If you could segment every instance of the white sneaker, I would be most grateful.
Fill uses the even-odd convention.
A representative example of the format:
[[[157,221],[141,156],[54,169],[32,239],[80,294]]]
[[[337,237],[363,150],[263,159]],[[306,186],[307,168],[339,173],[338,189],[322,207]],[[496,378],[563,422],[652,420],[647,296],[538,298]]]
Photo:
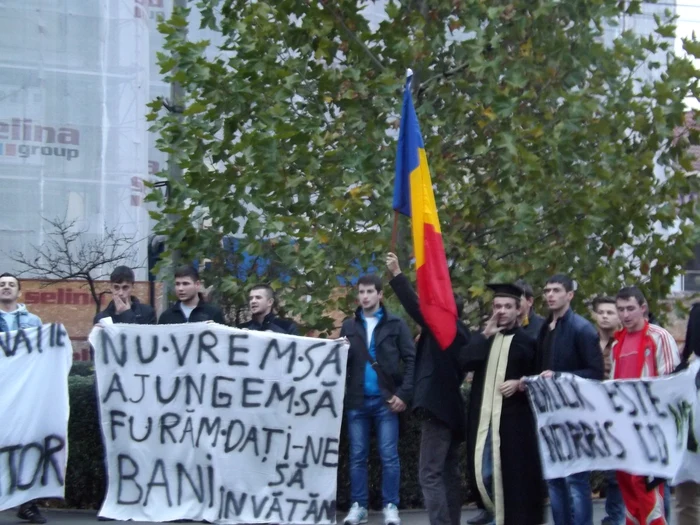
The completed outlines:
[[[354,525],[363,524],[368,522],[368,512],[365,508],[360,506],[356,501],[350,509],[350,510],[343,523],[345,525]]]
[[[384,525],[400,525],[401,521],[399,517],[398,508],[393,504],[389,504],[383,509],[384,521]]]

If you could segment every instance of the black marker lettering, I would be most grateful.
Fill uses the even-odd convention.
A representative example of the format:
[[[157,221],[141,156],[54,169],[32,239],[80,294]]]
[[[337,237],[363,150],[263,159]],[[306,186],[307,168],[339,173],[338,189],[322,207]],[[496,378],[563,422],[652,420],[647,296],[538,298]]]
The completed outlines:
[[[246,340],[249,338],[249,334],[231,334],[229,337],[229,358],[228,362],[229,366],[249,366],[248,361],[236,361],[236,353],[248,354],[249,350],[247,347],[240,347],[236,346],[236,339]]]
[[[664,418],[668,417],[668,413],[664,411],[660,405],[661,402],[659,398],[654,395],[652,391],[652,385],[650,381],[642,381],[642,385],[646,393],[647,398],[654,409],[658,417]]]
[[[158,336],[153,334],[151,341],[151,351],[149,355],[145,357],[143,350],[141,338],[141,335],[136,335],[135,340],[135,344],[138,358],[141,364],[148,364],[154,361],[157,356],[159,347]]]
[[[335,367],[333,372],[338,378],[341,374],[341,356],[340,352],[341,344],[339,343],[332,348],[321,363],[316,373],[316,377],[320,377],[326,367],[326,366],[333,365]]]
[[[263,390],[253,390],[250,384],[254,383],[260,385],[266,383],[261,379],[252,378],[248,377],[243,379],[242,407],[247,408],[254,408],[261,407],[263,403],[257,402],[253,402],[250,397],[261,394]]]
[[[119,454],[117,457],[118,472],[117,495],[117,503],[121,505],[135,505],[139,503],[143,494],[143,489],[136,480],[139,473],[139,466],[131,457],[126,454]],[[125,481],[132,481],[139,494],[135,499],[127,500],[123,499],[122,495]],[[129,463],[131,472],[127,474],[126,467]]]
[[[217,356],[211,350],[216,347],[218,343],[218,339],[215,333],[209,330],[205,330],[199,334],[198,357],[198,364],[202,364],[203,360],[203,354],[207,353],[215,364],[220,362]]]
[[[259,518],[262,513],[264,506],[268,500],[268,496],[265,496],[262,500],[258,502],[256,495],[251,495],[251,499],[253,507],[253,512],[255,519]]]
[[[186,405],[191,405],[193,397],[192,393],[196,394],[197,401],[200,405],[204,403],[204,394],[206,377],[203,373],[200,377],[200,383],[198,389],[194,379],[189,374],[184,377],[184,381],[186,393]]]
[[[175,376],[175,382],[169,397],[163,396],[162,387],[162,378],[160,375],[156,377],[156,393],[158,402],[165,405],[170,403],[174,400],[178,393],[181,381],[180,377]]]
[[[129,401],[135,404],[139,403],[144,399],[146,390],[145,379],[150,377],[150,374],[134,374],[135,377],[140,377],[141,379],[141,394],[139,398],[135,400],[130,398]]]
[[[220,430],[221,423],[221,419],[217,417],[210,421],[208,417],[203,417],[200,421],[195,447],[200,447],[200,440],[204,431],[209,437],[213,436],[213,440],[210,445],[213,449],[216,447]]]
[[[145,434],[141,437],[136,437],[134,430],[134,416],[130,416],[128,420],[129,422],[129,427],[130,437],[133,441],[138,443],[146,441],[150,436],[152,431],[153,421],[152,417],[147,417],[147,420]]]
[[[646,442],[643,435],[643,424],[636,422],[633,425],[637,434],[638,439],[645,453],[646,457],[649,462],[654,462],[658,461],[658,457],[653,454]]]
[[[234,493],[229,490],[226,494],[224,510],[224,519],[228,519],[230,516],[230,507],[233,506],[233,512],[235,516],[239,516],[242,514],[247,497],[247,493],[241,493],[237,500]]]
[[[110,384],[106,393],[102,401],[103,404],[107,403],[111,396],[113,392],[118,392],[121,396],[123,403],[127,403],[127,397],[122,385],[121,380],[119,374],[115,372],[112,377]]]
[[[280,351],[279,343],[277,339],[271,339],[264,353],[261,361],[259,367],[260,370],[264,370],[270,353],[274,350],[276,355],[276,360],[281,360],[285,355],[290,354],[288,358],[287,374],[291,374],[293,370],[296,359],[296,341],[291,341],[284,352]]]
[[[189,334],[184,349],[181,349],[179,344],[174,334],[171,334],[171,339],[172,345],[175,350],[177,357],[177,361],[179,366],[184,366],[187,356],[188,355],[194,340],[195,334]]]
[[[612,421],[606,421],[604,424],[604,429],[609,441],[613,442],[617,446],[619,451],[616,455],[617,458],[622,459],[626,459],[626,450],[624,446],[620,440],[612,433],[611,428],[613,428],[614,424]]]
[[[204,502],[204,484],[202,468],[200,465],[196,465],[197,475],[197,484],[195,482],[190,474],[182,463],[177,463],[176,467],[178,483],[178,493],[177,504],[182,505],[182,498],[184,490],[184,481],[186,480],[192,492],[197,500],[200,504]]]
[[[110,421],[111,437],[112,441],[116,441],[116,427],[125,427],[125,423],[116,418],[125,418],[127,414],[120,410],[111,410],[109,413]]]
[[[177,441],[173,433],[172,434],[172,429],[178,426],[182,418],[176,413],[169,412],[161,415],[160,420],[160,444],[166,444],[166,438],[165,440],[166,433],[169,435],[172,443],[177,443]]]
[[[212,391],[212,398],[211,402],[213,408],[227,408],[231,407],[232,403],[232,396],[228,393],[219,391],[219,381],[224,382],[225,381],[234,383],[235,379],[221,376],[215,376]]]
[[[110,351],[115,361],[121,368],[125,366],[127,358],[126,334],[121,334],[120,340],[121,346],[119,352],[116,345],[105,329],[99,331],[102,339],[102,352],[103,362],[105,365],[109,364],[109,359]],[[53,329],[54,325],[51,325],[51,333],[53,337]],[[54,346],[52,342],[51,346]]]
[[[264,406],[267,408],[271,406],[273,402],[277,402],[282,403],[286,399],[288,399],[286,413],[291,414],[293,405],[294,397],[296,390],[296,386],[290,386],[284,393],[282,390],[278,382],[274,382],[271,387],[268,398]]]
[[[157,459],[154,466],[150,479],[147,485],[147,490],[143,505],[145,508],[148,504],[149,497],[153,488],[162,487],[165,491],[168,507],[172,507],[172,500],[171,500],[169,484],[167,479],[165,466],[162,459]],[[156,481],[157,477],[161,478],[157,481]]]

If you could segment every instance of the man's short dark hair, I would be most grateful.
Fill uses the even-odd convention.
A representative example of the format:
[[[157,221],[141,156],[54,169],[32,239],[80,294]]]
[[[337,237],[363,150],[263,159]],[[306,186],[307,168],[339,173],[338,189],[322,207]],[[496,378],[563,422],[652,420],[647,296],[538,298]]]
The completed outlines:
[[[6,277],[10,277],[15,279],[17,283],[17,286],[18,290],[21,290],[21,285],[20,281],[17,276],[11,273],[7,272],[4,273],[0,275],[0,279]]]
[[[527,299],[531,299],[534,298],[534,293],[532,287],[525,281],[521,279],[518,279],[514,284],[522,290],[524,294]]]
[[[263,283],[260,283],[256,284],[250,288],[249,293],[253,292],[255,290],[265,290],[267,294],[268,298],[275,300],[276,295],[274,289],[268,284]]]
[[[118,266],[113,271],[110,276],[110,282],[119,284],[123,283],[135,283],[135,276],[133,270],[127,266]]]
[[[592,302],[592,307],[595,312],[597,312],[599,306],[603,304],[615,304],[616,302],[615,298],[606,295],[596,296]]]
[[[174,276],[176,278],[182,278],[189,277],[195,282],[200,280],[199,272],[193,267],[188,265],[184,265],[176,269]]]
[[[381,278],[375,274],[368,274],[361,276],[358,280],[358,289],[359,285],[370,286],[374,286],[377,292],[377,293],[382,292],[383,286]]]
[[[646,299],[643,293],[637,286],[633,286],[623,288],[616,294],[616,300],[628,300],[633,298],[637,300],[638,304],[641,306],[646,304]]]
[[[574,291],[574,281],[568,276],[564,274],[555,274],[549,278],[546,282],[546,284],[561,284],[564,288],[566,292],[570,292]]]

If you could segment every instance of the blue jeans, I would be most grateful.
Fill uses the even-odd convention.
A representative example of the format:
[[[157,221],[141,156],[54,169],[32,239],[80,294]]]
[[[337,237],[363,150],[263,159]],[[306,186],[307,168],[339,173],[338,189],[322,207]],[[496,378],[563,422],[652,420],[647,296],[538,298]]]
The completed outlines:
[[[563,478],[548,480],[548,486],[553,520],[556,525],[593,525],[593,511],[589,472],[582,472]]]
[[[616,471],[605,471],[605,477],[607,482],[605,508],[606,516],[603,520],[603,525],[624,525],[626,513],[626,509],[617,480]]]
[[[363,409],[347,410],[347,419],[350,442],[350,468],[351,502],[356,502],[364,508],[368,508],[368,463],[371,425],[374,424],[382,467],[382,488],[383,506],[390,504],[399,505],[400,466],[398,448],[399,426],[398,414],[391,412],[386,403],[381,397],[365,397]]]

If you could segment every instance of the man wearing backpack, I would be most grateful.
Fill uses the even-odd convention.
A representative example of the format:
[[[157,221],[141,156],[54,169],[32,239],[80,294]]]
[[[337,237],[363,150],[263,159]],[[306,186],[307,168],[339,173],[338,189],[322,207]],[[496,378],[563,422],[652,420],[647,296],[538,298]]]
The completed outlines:
[[[383,293],[382,281],[377,275],[365,275],[360,278],[357,286],[359,306],[354,316],[343,323],[340,336],[347,338],[350,344],[347,367],[345,406],[350,443],[350,474],[352,506],[343,523],[349,525],[368,523],[368,461],[370,442],[370,428],[374,425],[382,466],[382,490],[384,521],[385,525],[401,525],[398,511],[399,497],[400,469],[398,449],[399,431],[399,413],[404,411],[411,402],[413,391],[415,349],[409,328],[403,320],[389,312],[382,303]]]

